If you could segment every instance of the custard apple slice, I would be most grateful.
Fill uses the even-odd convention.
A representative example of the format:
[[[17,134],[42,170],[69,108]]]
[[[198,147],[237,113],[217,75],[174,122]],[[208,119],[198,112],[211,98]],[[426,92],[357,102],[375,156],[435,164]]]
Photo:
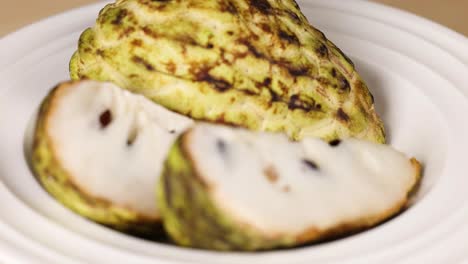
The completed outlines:
[[[328,143],[316,138],[307,138],[300,142],[291,142],[285,135],[254,132],[214,125],[200,124],[183,133],[170,150],[158,187],[158,202],[166,231],[175,242],[183,246],[220,250],[256,250],[295,246],[348,234],[374,226],[396,214],[406,207],[421,178],[421,165],[416,159],[408,157],[388,146],[352,138]]]
[[[155,186],[160,175],[167,152],[178,134],[194,123],[191,119],[172,112],[139,95],[135,95],[110,83],[101,83],[93,81],[64,82],[52,90],[41,105],[35,130],[32,151],[32,166],[38,180],[49,193],[67,207],[79,214],[100,223],[120,230],[142,235],[150,235],[161,230],[158,207],[155,201]]]
[[[383,124],[375,112],[373,98],[364,82],[357,72],[351,60],[319,31],[310,25],[294,0],[189,0],[183,1],[119,0],[101,10],[95,25],[82,33],[77,50],[70,61],[70,72],[72,79],[93,79],[113,82],[122,87],[141,94],[174,111],[200,120],[221,122],[263,131],[285,131],[292,139],[300,139],[306,136],[316,136],[329,140],[351,136],[378,142],[386,141]]]

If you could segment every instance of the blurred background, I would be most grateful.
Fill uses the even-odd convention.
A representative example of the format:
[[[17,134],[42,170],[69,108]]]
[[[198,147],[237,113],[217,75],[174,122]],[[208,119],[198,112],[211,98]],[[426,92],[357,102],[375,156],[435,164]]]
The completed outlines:
[[[97,0],[17,0],[13,1],[7,0],[1,0],[0,17],[0,37],[16,30],[28,24],[51,15],[59,13],[72,8],[92,3],[99,1]],[[377,2],[402,9],[435,21],[463,34],[468,37],[468,0],[371,0]],[[341,0],[345,2],[351,0]]]

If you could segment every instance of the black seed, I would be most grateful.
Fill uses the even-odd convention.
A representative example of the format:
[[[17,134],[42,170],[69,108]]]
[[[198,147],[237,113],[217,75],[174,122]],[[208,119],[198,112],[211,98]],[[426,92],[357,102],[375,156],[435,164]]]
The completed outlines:
[[[226,152],[226,148],[227,148],[226,144],[222,139],[218,139],[217,142],[216,141],[218,151],[222,154],[225,154]]]
[[[101,114],[99,118],[100,124],[101,124],[101,128],[106,128],[112,121],[112,114],[110,110],[108,109],[101,113]]]
[[[318,165],[316,163],[312,161],[307,159],[303,159],[302,162],[305,165],[310,169],[317,170],[319,169]]]
[[[172,134],[176,133],[176,130],[170,130],[169,133]]]
[[[341,142],[341,140],[337,139],[331,141],[330,140],[329,145],[333,147],[338,146]]]

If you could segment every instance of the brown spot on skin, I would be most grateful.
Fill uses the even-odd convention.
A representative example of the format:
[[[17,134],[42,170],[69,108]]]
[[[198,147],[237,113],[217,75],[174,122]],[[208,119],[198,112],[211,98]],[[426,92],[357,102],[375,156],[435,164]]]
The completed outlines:
[[[327,86],[330,85],[330,81],[326,78],[322,77],[318,77],[316,80],[323,86]]]
[[[137,56],[133,56],[132,59],[133,62],[140,65],[144,66],[148,71],[153,71],[155,70],[154,66],[141,57]]]
[[[309,68],[307,67],[296,68],[292,68],[288,67],[287,69],[292,76],[304,76],[308,74]]]
[[[289,17],[297,24],[299,24],[301,22],[299,16],[295,13],[292,11],[288,10],[286,11]]]
[[[234,35],[234,32],[232,31],[227,31],[226,34],[230,36]]]
[[[226,122],[225,117],[225,113],[221,113],[218,117],[217,115],[215,122],[217,123],[224,124]]]
[[[217,79],[212,76],[208,74],[206,75],[205,75],[201,78],[197,78],[198,81],[204,81],[213,84],[215,89],[221,92],[224,92],[231,88],[231,84],[230,83],[226,81],[221,79]]]
[[[328,57],[328,49],[325,44],[320,44],[316,49],[317,54],[322,58],[324,58]]]
[[[96,55],[97,55],[101,57],[105,56],[104,55],[104,51],[100,49],[99,49],[97,50],[96,51]]]
[[[314,109],[314,105],[312,105],[304,101],[299,98],[299,95],[296,94],[296,95],[291,96],[290,100],[288,104],[288,108],[291,110],[297,109],[301,109],[305,111],[312,111],[310,110]]]
[[[154,33],[153,29],[152,31],[150,27],[146,26],[142,28],[143,33],[147,35],[148,36],[153,37],[151,38],[157,39],[159,37],[155,31]]]
[[[177,67],[175,63],[172,61],[171,61],[167,63],[166,66],[167,71],[172,74],[175,74],[176,68]]]
[[[312,170],[318,170],[319,168],[319,167],[314,161],[306,159],[303,159],[302,162],[306,167]]]
[[[224,4],[221,7],[221,11],[223,12],[227,12],[233,14],[237,14],[238,12],[236,7],[231,1],[227,1],[227,3],[225,2],[221,2]]]
[[[338,146],[341,142],[341,140],[337,139],[330,141],[329,144],[330,146],[334,147]]]
[[[248,40],[244,39],[242,39],[238,41],[240,42],[238,43],[245,45],[250,52],[257,58],[264,58],[265,56],[255,48],[255,46],[251,44]],[[247,55],[246,53],[245,56]]]
[[[342,121],[346,122],[350,120],[349,116],[346,114],[342,108],[339,108],[337,112],[337,118],[341,120]]]
[[[215,46],[211,43],[208,43],[206,47],[206,48],[211,49]]]
[[[286,185],[282,188],[283,192],[288,193],[292,190],[291,189],[289,185]]]
[[[135,31],[135,28],[133,27],[129,27],[127,28],[122,32],[121,33],[119,36],[119,40],[120,39],[124,37],[128,37],[131,33]]]
[[[120,9],[118,13],[114,20],[111,23],[116,26],[121,25],[122,22],[125,17],[127,16],[128,12],[126,9]]]
[[[209,74],[209,72],[212,68],[213,67],[208,65],[200,66],[199,64],[193,63],[190,68],[190,72],[194,75],[194,79],[197,81],[202,82],[206,82],[213,85],[215,89],[219,91],[220,92],[224,92],[230,89],[232,86],[228,81],[215,77]]]
[[[245,89],[243,90],[239,90],[246,95],[251,96],[257,95],[258,94],[254,91]]]
[[[250,0],[250,6],[251,6],[255,8],[259,11],[263,13],[267,14],[271,11],[272,7],[271,6],[267,0]]]
[[[270,25],[265,23],[260,24],[259,26],[263,31],[267,33],[271,33],[272,31]]]
[[[269,90],[271,98],[271,102],[276,102],[281,101],[281,99],[279,95],[273,90],[269,89],[271,90]]]
[[[337,77],[337,73],[335,68],[332,68],[330,72],[330,73],[332,76],[333,77]]]
[[[288,32],[281,30],[278,32],[278,36],[282,39],[290,43],[297,44],[299,44],[299,40],[296,35],[292,34],[289,34]]]
[[[350,90],[350,85],[348,80],[343,76],[341,77],[343,78],[339,78],[339,86],[338,86],[340,90],[345,92]]]
[[[132,39],[131,45],[138,47],[141,47],[142,45],[143,44],[141,39],[134,39],[133,41]]]
[[[278,181],[279,177],[278,173],[275,168],[271,165],[267,167],[263,170],[263,172],[265,176],[271,184],[272,183],[276,183]]]
[[[102,129],[106,128],[112,121],[112,114],[110,110],[108,109],[101,113],[100,117],[99,115],[99,120]]]

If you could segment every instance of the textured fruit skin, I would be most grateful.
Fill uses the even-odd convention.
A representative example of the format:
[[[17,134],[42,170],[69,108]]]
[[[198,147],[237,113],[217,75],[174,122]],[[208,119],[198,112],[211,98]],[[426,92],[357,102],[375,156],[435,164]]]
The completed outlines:
[[[254,227],[225,213],[213,199],[214,188],[203,180],[202,176],[193,163],[185,143],[190,139],[190,130],[180,136],[171,149],[165,164],[164,170],[157,187],[157,199],[166,232],[175,243],[182,246],[223,251],[247,251],[266,250],[291,247],[331,239],[354,233],[372,227],[396,214],[405,208],[411,196],[419,185],[421,177],[421,164],[415,159],[410,159],[416,172],[414,185],[408,191],[407,197],[385,212],[378,215],[370,215],[352,222],[344,222],[333,228],[325,230],[321,230],[312,226],[299,234],[275,233],[265,233]]]
[[[31,164],[36,178],[46,191],[57,200],[65,206],[82,216],[96,222],[120,231],[143,237],[154,239],[160,239],[163,233],[160,219],[151,219],[124,207],[115,205],[104,199],[87,194],[77,186],[67,172],[60,164],[55,157],[55,153],[54,146],[47,132],[48,120],[49,113],[54,110],[54,97],[73,82],[66,82],[55,87],[44,100],[40,107],[35,129],[32,150]]]
[[[375,112],[372,96],[349,58],[345,55],[319,31],[310,25],[294,0],[277,1],[269,0],[197,0],[179,1],[119,0],[102,9],[94,27],[85,30],[80,37],[78,49],[70,60],[70,74],[72,79],[93,79],[113,82],[122,87],[141,94],[172,110],[196,119],[237,125],[256,130],[285,131],[292,139],[300,139],[306,136],[317,136],[329,140],[351,136],[385,143],[385,134],[383,124]]]

